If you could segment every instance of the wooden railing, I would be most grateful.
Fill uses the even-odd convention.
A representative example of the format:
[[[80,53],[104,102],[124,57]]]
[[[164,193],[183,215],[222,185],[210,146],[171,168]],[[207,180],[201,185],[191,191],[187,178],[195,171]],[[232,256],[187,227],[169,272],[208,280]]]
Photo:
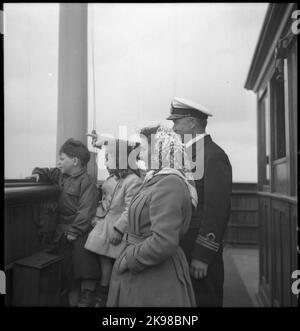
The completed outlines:
[[[7,293],[5,297],[6,305],[14,305],[14,269],[17,262],[38,252],[52,252],[54,247],[51,240],[57,223],[58,217],[57,200],[59,191],[57,186],[46,184],[48,183],[37,183],[29,181],[6,181],[5,186],[5,257],[6,287]],[[257,209],[256,184],[237,183],[233,185],[232,202],[232,213],[230,222],[226,233],[225,242],[232,244],[257,244],[258,240]]]
[[[257,298],[261,306],[289,307],[298,305],[297,296],[293,294],[291,289],[293,280],[291,275],[294,271],[299,269],[298,264],[298,255],[297,250],[299,250],[297,237],[298,235],[297,229],[298,219],[298,206],[296,197],[289,197],[277,194],[258,191],[259,211],[259,218],[260,224],[259,231],[260,243],[259,247],[260,273],[260,277],[259,292]]]

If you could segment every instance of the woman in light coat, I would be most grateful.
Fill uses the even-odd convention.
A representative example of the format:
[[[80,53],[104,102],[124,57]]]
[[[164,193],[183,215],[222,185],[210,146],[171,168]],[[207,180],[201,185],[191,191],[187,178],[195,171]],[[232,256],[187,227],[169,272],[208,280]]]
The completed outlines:
[[[147,172],[142,188],[138,192],[131,201],[128,212],[128,230],[125,236],[127,245],[115,263],[113,268],[108,297],[107,306],[130,307],[163,307],[167,306],[180,307],[191,307],[196,305],[187,262],[184,254],[179,245],[180,238],[188,229],[193,207],[197,205],[197,194],[195,188],[188,182],[182,167],[182,155],[183,147],[178,137],[173,131],[159,127],[146,128],[141,131],[147,140],[142,141],[141,157],[145,160],[152,156],[158,167]],[[154,149],[149,154],[150,146],[150,138],[154,133]]]

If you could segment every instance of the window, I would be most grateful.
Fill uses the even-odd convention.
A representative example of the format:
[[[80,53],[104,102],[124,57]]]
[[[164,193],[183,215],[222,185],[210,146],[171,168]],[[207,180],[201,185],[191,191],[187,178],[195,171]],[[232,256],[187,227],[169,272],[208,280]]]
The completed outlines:
[[[270,114],[267,108],[266,107],[266,102],[264,98],[264,100],[265,126],[265,142],[266,140],[265,147],[265,158],[266,156],[265,163],[265,178],[267,183],[269,184],[270,180]]]
[[[273,117],[273,125],[274,129],[273,134],[274,144],[273,149],[274,147],[274,160],[280,159],[286,157],[286,144],[285,121],[285,107],[284,84],[283,61],[282,61],[275,73],[271,81],[271,87],[272,99],[271,106]]]
[[[270,185],[270,113],[268,108],[266,104],[267,100],[267,91],[263,96],[259,102],[259,108],[262,127],[261,128],[261,146],[260,150],[261,158],[260,170],[261,174],[261,181],[263,185]]]

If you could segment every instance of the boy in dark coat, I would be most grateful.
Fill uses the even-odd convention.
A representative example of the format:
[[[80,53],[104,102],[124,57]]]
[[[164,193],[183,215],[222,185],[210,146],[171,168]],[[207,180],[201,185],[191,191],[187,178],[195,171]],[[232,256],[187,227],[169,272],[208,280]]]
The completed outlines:
[[[58,248],[58,254],[64,257],[62,276],[62,284],[63,288],[67,288],[69,292],[69,304],[73,306],[71,297],[77,292],[81,291],[81,297],[80,301],[85,301],[92,306],[92,293],[94,289],[92,280],[99,279],[100,275],[100,271],[97,260],[94,254],[84,249],[84,245],[88,234],[91,229],[91,221],[96,212],[98,199],[98,193],[95,181],[87,173],[86,166],[90,159],[90,153],[84,144],[72,138],[66,141],[59,150],[59,160],[56,168],[35,168],[32,173],[32,177],[36,178],[37,181],[49,181],[59,185],[60,191],[58,202],[59,208],[59,221],[55,231],[54,240]]]

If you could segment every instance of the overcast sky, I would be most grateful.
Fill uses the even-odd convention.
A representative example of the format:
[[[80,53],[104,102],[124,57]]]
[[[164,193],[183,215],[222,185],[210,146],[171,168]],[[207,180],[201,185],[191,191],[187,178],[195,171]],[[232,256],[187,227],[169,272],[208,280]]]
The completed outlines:
[[[96,127],[98,132],[118,134],[119,125],[127,126],[130,135],[143,126],[160,123],[171,125],[165,119],[168,114],[172,97],[176,96],[193,100],[206,106],[213,114],[208,123],[207,131],[212,137],[227,153],[232,163],[234,181],[257,182],[256,99],[254,93],[247,91],[243,88],[268,4],[237,4],[202,3],[179,4],[90,4],[89,18],[93,14],[96,93]],[[55,141],[57,98],[58,4],[5,4],[4,9],[6,13],[5,51],[5,173],[7,178],[26,176],[34,165],[53,166],[55,161]],[[89,129],[93,127],[92,79],[89,83]],[[89,54],[91,55],[91,37],[89,33]],[[90,56],[89,75],[93,71]]]

